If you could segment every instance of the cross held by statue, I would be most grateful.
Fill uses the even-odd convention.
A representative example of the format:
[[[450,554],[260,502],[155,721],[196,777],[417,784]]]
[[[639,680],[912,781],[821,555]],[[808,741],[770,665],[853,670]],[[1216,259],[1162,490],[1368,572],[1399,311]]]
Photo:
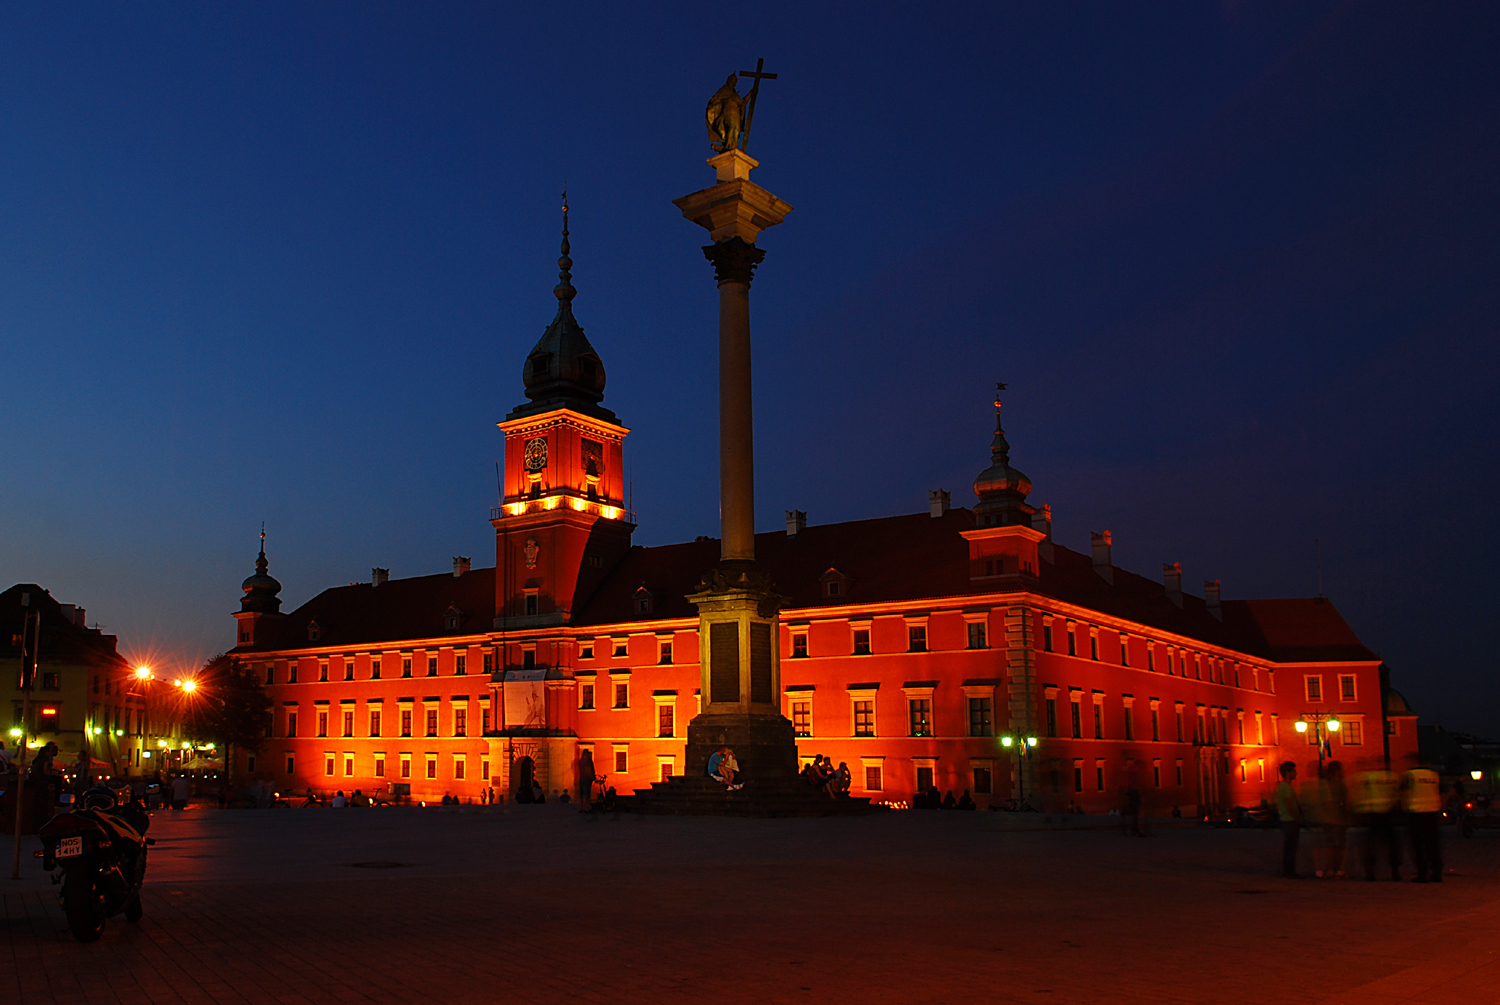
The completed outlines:
[[[760,85],[763,80],[777,80],[778,74],[764,72],[764,58],[758,58],[756,71],[740,71],[739,76],[753,79],[754,83],[746,97],[744,123],[740,139],[739,148],[748,154],[748,138],[750,133]]]

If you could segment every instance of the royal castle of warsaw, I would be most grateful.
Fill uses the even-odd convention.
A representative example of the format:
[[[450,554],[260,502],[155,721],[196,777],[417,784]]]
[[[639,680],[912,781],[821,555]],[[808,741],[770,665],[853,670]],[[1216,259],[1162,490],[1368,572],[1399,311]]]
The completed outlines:
[[[989,466],[976,476],[974,508],[949,508],[947,492],[932,493],[930,511],[816,527],[790,512],[785,531],[755,535],[756,562],[787,601],[779,614],[780,707],[795,729],[800,758],[823,754],[852,770],[851,794],[898,806],[931,787],[971,795],[981,808],[1020,798],[1036,808],[1105,812],[1119,804],[1122,777],[1138,778],[1148,812],[1199,814],[1257,805],[1272,792],[1280,762],[1316,760],[1320,735],[1345,766],[1398,761],[1416,747],[1415,715],[1388,685],[1384,668],[1326,598],[1223,600],[1214,581],[1198,597],[1184,591],[1179,566],[1165,566],[1161,583],[1114,566],[1109,532],[1094,535],[1091,555],[1053,543],[1050,508],[1029,505],[1030,479],[1012,466],[998,405]],[[705,766],[685,763],[687,722],[701,710],[699,617],[688,597],[720,556],[717,538],[656,547],[634,546],[621,471],[626,426],[604,405],[605,367],[573,315],[566,246],[557,315],[524,362],[525,401],[505,417],[504,496],[493,512],[495,566],[481,569],[455,558],[451,572],[394,581],[377,568],[370,583],[329,589],[285,614],[263,550],[244,589],[234,656],[261,673],[274,707],[260,753],[239,755],[238,771],[268,778],[281,789],[406,794],[413,799],[511,800],[517,779],[535,774],[550,796],[574,789],[583,751],[621,794]],[[1332,734],[1316,726],[1330,716],[1342,725]]]

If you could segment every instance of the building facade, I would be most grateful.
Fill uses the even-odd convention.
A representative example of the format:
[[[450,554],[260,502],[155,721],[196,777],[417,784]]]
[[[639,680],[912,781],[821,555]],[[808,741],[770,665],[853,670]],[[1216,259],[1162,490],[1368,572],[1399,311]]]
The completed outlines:
[[[180,756],[180,717],[152,695],[153,681],[139,677],[117,650],[117,637],[86,626],[86,609],[57,601],[38,584],[18,584],[0,594],[0,635],[7,647],[0,651],[0,699],[11,708],[4,743],[13,749],[21,742],[34,750],[51,741],[58,745],[57,767],[73,767],[80,751],[88,749],[96,775],[114,777],[149,774]],[[37,665],[28,696],[23,691],[23,640],[26,648],[37,646]],[[36,636],[34,616],[41,612],[40,640]]]
[[[1108,811],[1133,777],[1152,812],[1205,813],[1258,804],[1272,792],[1279,762],[1317,760],[1319,746],[1349,766],[1400,758],[1415,748],[1415,716],[1400,703],[1388,709],[1383,667],[1326,599],[1223,600],[1214,581],[1198,597],[1184,591],[1176,564],[1158,582],[1114,566],[1110,532],[1095,534],[1089,555],[1053,541],[1050,508],[1030,505],[1031,482],[1011,462],[997,402],[989,465],[975,479],[973,508],[950,507],[947,492],[932,492],[927,512],[816,527],[788,512],[786,531],[756,535],[757,562],[787,601],[780,612],[781,706],[797,733],[800,756],[827,755],[852,770],[852,793],[899,805],[931,787],[971,795],[981,807],[1023,798],[1033,806]],[[704,766],[683,763],[687,722],[701,709],[699,621],[688,597],[719,558],[717,538],[649,548],[633,546],[621,471],[626,427],[603,404],[606,371],[572,312],[571,264],[565,239],[556,315],[522,366],[526,400],[497,424],[505,437],[504,497],[491,513],[497,555],[491,569],[455,557],[451,573],[395,580],[376,568],[369,583],[329,589],[285,615],[263,551],[244,590],[235,655],[261,673],[275,704],[261,753],[241,756],[240,768],[294,790],[407,791],[414,800],[509,798],[518,772],[535,773],[549,793],[573,788],[583,752],[621,793]]]

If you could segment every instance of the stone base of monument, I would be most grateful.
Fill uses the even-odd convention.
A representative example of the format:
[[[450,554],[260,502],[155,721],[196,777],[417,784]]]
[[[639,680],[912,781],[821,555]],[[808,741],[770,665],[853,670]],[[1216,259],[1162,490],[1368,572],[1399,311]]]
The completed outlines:
[[[884,809],[859,796],[830,799],[826,793],[812,788],[798,777],[797,753],[792,723],[780,715],[700,715],[689,723],[684,773],[620,801],[626,810],[647,814],[775,817],[863,815]],[[729,746],[739,764],[743,787],[732,791],[705,773],[708,760],[714,751]]]

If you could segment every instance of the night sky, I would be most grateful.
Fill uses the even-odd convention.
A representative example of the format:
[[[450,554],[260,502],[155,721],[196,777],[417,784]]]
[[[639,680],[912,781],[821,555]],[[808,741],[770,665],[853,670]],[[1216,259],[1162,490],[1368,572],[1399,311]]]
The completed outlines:
[[[776,530],[794,506],[813,524],[925,510],[927,489],[945,487],[965,506],[987,457],[993,381],[1003,380],[1013,460],[1053,509],[1058,541],[1087,552],[1089,530],[1113,530],[1116,564],[1156,578],[1163,562],[1181,560],[1188,585],[1221,577],[1225,598],[1307,596],[1324,587],[1426,721],[1500,734],[1497,664],[1497,272],[1500,226],[1500,18],[1482,4],[889,5],[655,6],[259,3],[8,5],[0,12],[0,580],[37,582],[82,607],[133,656],[180,668],[232,645],[240,581],[251,572],[261,523],[287,608],[385,565],[398,577],[446,571],[454,554],[492,565],[497,421],[520,400],[522,359],[553,315],[561,187],[571,192],[576,313],[609,370],[606,402],[632,430],[625,447],[642,545],[717,534],[715,291],[701,231],[669,201],[713,183],[702,107],[727,73],[768,61],[750,152],[763,162],[753,178],[797,208],[759,243],[769,252],[753,290],[760,530]]]

